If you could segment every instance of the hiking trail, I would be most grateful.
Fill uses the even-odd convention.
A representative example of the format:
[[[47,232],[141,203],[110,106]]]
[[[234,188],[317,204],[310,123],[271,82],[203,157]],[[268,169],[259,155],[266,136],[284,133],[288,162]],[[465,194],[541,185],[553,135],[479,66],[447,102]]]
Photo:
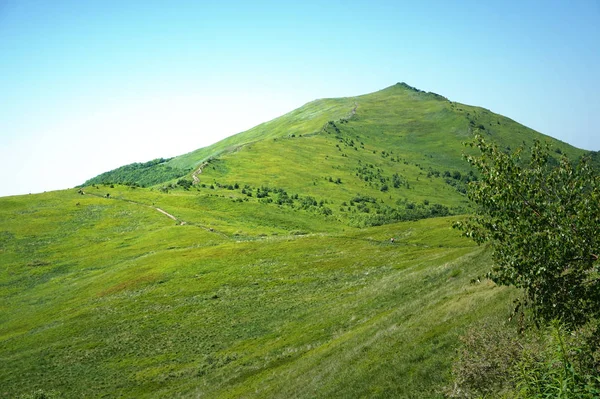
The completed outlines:
[[[107,195],[103,195],[86,192],[80,189],[78,193],[82,195],[89,195],[94,196],[99,198],[110,199],[127,202],[135,205],[147,207],[155,210],[175,221],[180,225],[189,225],[204,229],[206,231],[220,235],[226,238],[230,238],[227,235],[221,232],[214,230],[214,228],[207,227],[194,223],[184,221],[171,214],[160,208],[153,205],[149,205],[139,202],[122,198],[111,197]]]
[[[202,173],[202,169],[208,165],[208,163],[207,162],[203,162],[192,174],[193,184],[195,185],[199,183],[200,182],[200,178],[199,180],[198,175]]]

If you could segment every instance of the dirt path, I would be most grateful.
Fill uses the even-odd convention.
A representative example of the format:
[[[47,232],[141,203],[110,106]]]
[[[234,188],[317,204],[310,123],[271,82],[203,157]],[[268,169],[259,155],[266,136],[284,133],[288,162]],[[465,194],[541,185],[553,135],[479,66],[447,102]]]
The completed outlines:
[[[161,209],[157,207],[151,207],[157,210],[159,212],[176,221],[178,221],[178,219],[174,216]],[[181,222],[181,224],[185,224],[185,222]]]
[[[182,225],[186,224],[186,222],[180,220],[171,214],[167,212],[160,208],[154,206],[148,205],[138,202],[132,200],[122,199],[122,201],[141,206],[145,206],[155,210],[170,218],[175,221],[180,223]]]
[[[209,164],[205,162],[204,161],[192,174],[193,184],[195,185],[199,183],[200,181],[198,177],[198,175],[202,173],[202,169]]]
[[[89,195],[101,198],[117,200],[127,202],[135,205],[147,207],[155,210],[175,221],[180,225],[189,225],[197,227],[205,230],[209,232],[223,236],[225,238],[229,238],[226,234],[216,231],[212,228],[207,227],[193,223],[189,223],[180,219],[160,208],[150,205],[145,204],[131,200],[111,197],[109,196],[85,192],[82,189],[77,192],[82,195]]]
[[[351,110],[349,114],[345,117],[340,118],[340,120],[344,120],[347,121],[351,119],[356,113],[358,107],[358,103],[356,102],[355,101],[353,109]]]
[[[329,121],[324,124],[320,132],[325,132],[330,123],[334,123],[339,121],[343,122],[347,122],[348,121],[356,114],[357,110],[359,104],[355,101],[354,106],[350,112],[347,115],[336,120]],[[316,134],[320,134],[317,132],[315,133],[303,135],[306,136],[311,136]]]

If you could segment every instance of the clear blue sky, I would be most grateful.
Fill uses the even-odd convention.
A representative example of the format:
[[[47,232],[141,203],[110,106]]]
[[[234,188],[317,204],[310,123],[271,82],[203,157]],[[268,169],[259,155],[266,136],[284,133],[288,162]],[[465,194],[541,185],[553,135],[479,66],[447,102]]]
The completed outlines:
[[[581,148],[600,151],[600,3],[596,1],[511,1],[495,2],[473,1],[308,1],[296,2],[266,1],[52,1],[0,0],[0,196],[72,187],[100,173],[128,163],[178,155],[202,147],[284,113],[316,98],[358,95],[375,91],[402,81],[423,90],[434,91],[456,101],[484,107]]]

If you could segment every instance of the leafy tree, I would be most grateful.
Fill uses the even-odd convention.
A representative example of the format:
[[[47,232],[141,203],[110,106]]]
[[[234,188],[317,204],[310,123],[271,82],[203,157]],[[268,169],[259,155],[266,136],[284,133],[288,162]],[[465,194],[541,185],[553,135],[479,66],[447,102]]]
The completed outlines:
[[[524,303],[530,307],[536,320],[545,322],[558,318],[572,329],[600,316],[600,263],[598,259],[600,251],[600,178],[584,159],[575,166],[565,156],[557,163],[550,163],[549,149],[538,142],[534,144],[527,162],[521,158],[521,149],[509,154],[499,150],[497,146],[486,143],[480,135],[475,140],[470,146],[480,149],[481,156],[467,156],[467,161],[481,172],[479,181],[470,183],[468,195],[478,206],[475,215],[465,222],[457,223],[457,227],[478,243],[491,242],[494,264],[488,276],[498,284],[515,286],[524,289]]]

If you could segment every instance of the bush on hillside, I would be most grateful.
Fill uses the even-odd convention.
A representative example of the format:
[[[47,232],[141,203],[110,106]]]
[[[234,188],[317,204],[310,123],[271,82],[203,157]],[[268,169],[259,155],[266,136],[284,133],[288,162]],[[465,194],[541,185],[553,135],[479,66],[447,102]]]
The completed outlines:
[[[189,190],[193,183],[192,181],[185,179],[180,179],[177,181],[177,185],[185,189],[185,190]]]
[[[536,326],[542,326],[541,330],[527,326],[525,338],[502,339],[503,329],[477,332],[490,335],[471,344],[467,339],[462,356],[455,365],[452,397],[477,397],[483,395],[491,397],[538,398],[558,397],[584,399],[600,398],[600,177],[585,158],[575,165],[564,156],[559,162],[551,158],[548,147],[535,142],[528,163],[521,160],[520,149],[510,154],[486,142],[478,135],[472,145],[478,147],[482,155],[467,157],[468,161],[480,171],[480,179],[469,184],[469,196],[478,206],[476,214],[456,226],[478,243],[491,242],[494,264],[488,275],[495,283],[522,288],[523,296],[514,312],[531,314]],[[498,377],[499,384],[493,385],[494,377],[489,371],[490,361],[519,340],[521,349],[508,376]],[[488,388],[484,383],[485,379],[491,381]]]
[[[453,363],[451,384],[446,390],[447,395],[452,398],[498,397],[517,388],[513,379],[513,366],[519,360],[523,346],[521,337],[515,334],[515,332],[497,322],[488,322],[470,328],[464,335],[460,337],[461,345],[458,351],[457,358]]]
[[[525,298],[523,302],[528,304],[539,322],[547,322],[556,318],[573,327],[586,324],[590,319],[600,319],[600,178],[584,159],[576,167],[565,157],[557,165],[549,162],[549,150],[536,142],[532,149],[528,165],[521,161],[520,150],[508,155],[496,146],[487,144],[480,135],[472,145],[481,150],[480,157],[468,156],[468,161],[480,171],[480,180],[469,184],[469,198],[478,205],[476,214],[465,222],[455,225],[479,244],[490,242],[493,250],[494,264],[488,276],[495,282],[504,285],[511,285],[524,290]]]

